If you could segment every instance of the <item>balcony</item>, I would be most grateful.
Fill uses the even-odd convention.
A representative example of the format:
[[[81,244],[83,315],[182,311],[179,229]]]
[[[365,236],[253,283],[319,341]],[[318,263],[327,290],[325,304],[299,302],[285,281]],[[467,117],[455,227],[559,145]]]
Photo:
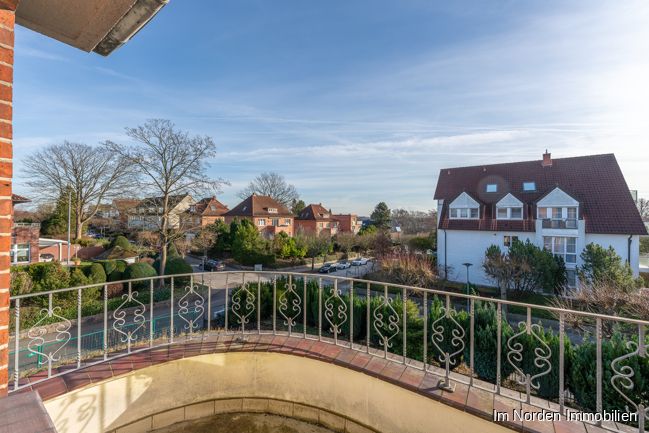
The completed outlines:
[[[542,219],[542,229],[578,229],[578,219]]]
[[[500,427],[521,428],[509,415],[493,423],[493,409],[528,408],[532,411],[552,413],[559,417],[545,427],[558,432],[567,410],[578,414],[618,410],[641,421],[625,425],[591,421],[606,430],[643,432],[647,417],[642,376],[648,357],[647,321],[629,319],[359,279],[284,272],[212,272],[121,281],[11,296],[10,395],[32,390],[39,392],[60,433],[112,431],[144,425],[140,431],[148,431],[177,422],[189,422],[188,413],[210,416],[227,412],[265,412],[323,423],[333,431],[386,431],[435,432],[473,423],[482,431],[497,431]],[[618,331],[622,342],[611,351],[610,330]],[[387,416],[401,403],[400,417]]]
[[[18,222],[14,222],[12,226],[14,228],[30,228],[35,229],[40,228],[41,223],[32,223]]]

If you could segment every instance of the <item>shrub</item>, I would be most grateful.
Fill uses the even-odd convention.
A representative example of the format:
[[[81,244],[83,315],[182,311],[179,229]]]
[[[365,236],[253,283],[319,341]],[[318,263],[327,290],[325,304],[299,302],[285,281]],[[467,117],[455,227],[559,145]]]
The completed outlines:
[[[32,279],[28,272],[21,270],[14,272],[12,268],[11,277],[11,296],[31,293],[33,288],[33,284]]]
[[[524,291],[537,290],[542,290],[546,292],[558,292],[565,286],[566,280],[565,264],[560,257],[556,257],[550,252],[538,247],[528,240],[524,242],[515,240],[507,252],[503,253],[498,245],[492,245],[486,250],[483,268],[488,277],[492,279],[501,289],[511,289]]]
[[[621,257],[616,253],[615,249],[611,246],[607,249],[598,244],[589,243],[580,255],[583,265],[578,268],[578,272],[581,282],[588,286],[600,282],[609,281],[628,290],[635,289],[637,284],[633,276],[632,270],[628,264],[623,264]]]
[[[92,282],[78,266],[72,270],[70,274],[69,283],[70,287],[84,286],[85,285],[92,284]]]
[[[99,263],[93,263],[88,269],[87,275],[91,283],[102,283],[106,282],[107,278],[106,273],[103,266]]]
[[[94,263],[98,263],[103,266],[105,275],[109,276],[116,268],[116,265],[114,260],[100,260],[102,261],[97,261]]]
[[[477,301],[474,306],[474,369],[477,377],[495,384],[497,377],[497,353],[498,349],[497,338],[498,333],[497,310],[496,305],[490,302],[485,303]],[[511,328],[503,316],[501,319],[501,377],[506,379],[513,371],[513,367],[507,362],[505,357],[507,352],[507,341],[513,333]],[[464,352],[464,359],[468,362],[470,359],[470,347],[467,345]]]
[[[112,242],[110,246],[111,246],[111,248],[119,247],[123,250],[125,251],[129,251],[133,250],[133,246],[130,243],[126,237],[120,235],[116,237],[115,237]]]
[[[591,338],[575,348],[569,379],[571,388],[578,403],[586,409],[594,411],[596,407],[596,344]],[[603,409],[608,411],[617,410],[625,411],[626,402],[612,386],[611,380],[614,373],[611,367],[612,361],[621,356],[632,352],[634,347],[626,346],[631,342],[637,344],[637,336],[630,340],[623,338],[619,333],[615,333],[611,339],[603,339],[602,344],[602,363],[603,367],[602,388],[602,397]],[[620,363],[618,370],[624,366],[632,368],[634,373],[630,379],[633,384],[633,388],[624,392],[635,402],[644,404],[646,408],[649,403],[649,362],[638,356],[632,356]],[[616,386],[622,389],[619,381]],[[646,342],[649,346],[649,337]]]
[[[124,279],[129,279],[148,278],[157,276],[156,270],[150,265],[146,263],[134,263],[127,266],[125,271],[123,275]],[[147,287],[149,283],[145,280],[146,281],[134,282],[133,285],[134,288],[140,288]]]
[[[124,272],[124,279],[134,279],[152,277],[156,276],[157,274],[154,268],[150,265],[146,263],[141,262],[139,263],[134,263],[127,266]]]
[[[70,276],[67,270],[59,262],[51,262],[47,263],[41,263],[29,265],[27,270],[34,284],[33,289],[36,292],[54,290],[68,287],[71,284],[69,280]]]

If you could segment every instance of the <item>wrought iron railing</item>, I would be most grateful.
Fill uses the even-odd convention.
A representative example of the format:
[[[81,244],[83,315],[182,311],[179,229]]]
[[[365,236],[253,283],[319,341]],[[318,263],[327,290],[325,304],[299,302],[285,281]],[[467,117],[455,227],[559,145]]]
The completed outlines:
[[[632,427],[643,433],[649,414],[649,342],[646,331],[649,321],[600,315],[551,307],[351,278],[300,273],[243,271],[204,273],[138,279],[11,296],[11,392],[70,371],[143,350],[213,333],[245,336],[251,334],[287,335],[323,341],[392,360],[440,376],[439,386],[451,393],[458,382],[497,394],[508,388],[519,392],[521,402],[563,413],[572,409],[584,412],[620,411],[632,415]],[[615,431],[616,424],[595,420],[601,426]]]

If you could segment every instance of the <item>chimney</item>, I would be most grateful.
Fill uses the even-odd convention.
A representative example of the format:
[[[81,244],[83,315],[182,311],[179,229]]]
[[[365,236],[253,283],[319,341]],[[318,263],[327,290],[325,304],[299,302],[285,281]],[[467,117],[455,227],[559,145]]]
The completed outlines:
[[[547,167],[552,166],[551,152],[550,154],[547,150],[547,148],[545,152],[543,155],[542,165],[543,167]]]

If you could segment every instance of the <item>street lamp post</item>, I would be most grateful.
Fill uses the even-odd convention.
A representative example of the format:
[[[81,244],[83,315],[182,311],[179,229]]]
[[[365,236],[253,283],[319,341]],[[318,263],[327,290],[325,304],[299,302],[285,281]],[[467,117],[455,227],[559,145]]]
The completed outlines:
[[[474,264],[470,263],[467,262],[462,264],[466,267],[466,274],[467,282],[466,291],[467,295],[470,295],[470,287],[469,272],[469,268]],[[470,307],[470,301],[468,297],[467,299],[467,311],[469,311]]]
[[[69,267],[70,263],[70,254],[71,244],[70,246],[71,238],[71,199],[72,191],[70,188],[68,191],[68,210],[67,233],[67,264]]]

